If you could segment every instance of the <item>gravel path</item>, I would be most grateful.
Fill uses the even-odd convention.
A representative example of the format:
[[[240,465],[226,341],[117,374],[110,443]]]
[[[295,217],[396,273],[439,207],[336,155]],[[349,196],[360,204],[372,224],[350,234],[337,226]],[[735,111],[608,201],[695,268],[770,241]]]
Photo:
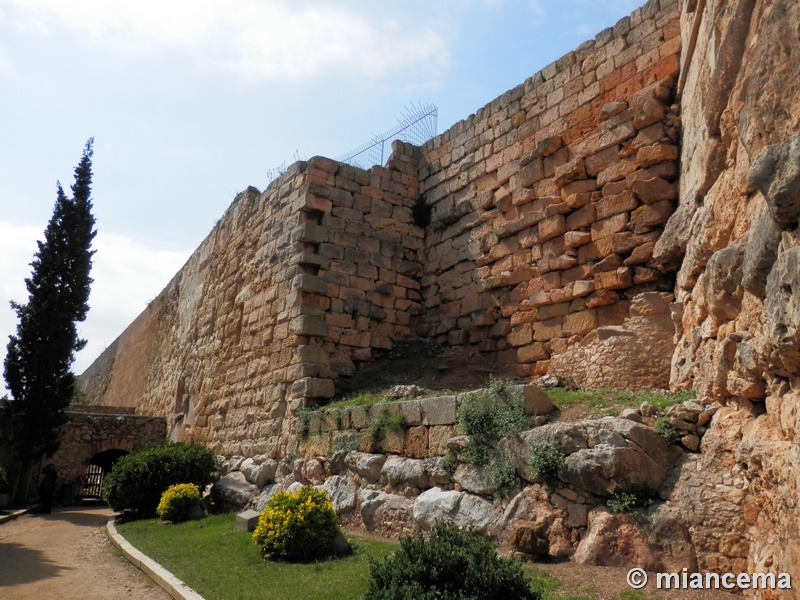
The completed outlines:
[[[113,546],[102,529],[113,514],[110,509],[93,507],[58,508],[50,515],[26,515],[16,520],[0,525],[0,598],[11,600],[113,600],[127,598],[139,600],[170,600],[170,596],[122,557],[115,555]]]

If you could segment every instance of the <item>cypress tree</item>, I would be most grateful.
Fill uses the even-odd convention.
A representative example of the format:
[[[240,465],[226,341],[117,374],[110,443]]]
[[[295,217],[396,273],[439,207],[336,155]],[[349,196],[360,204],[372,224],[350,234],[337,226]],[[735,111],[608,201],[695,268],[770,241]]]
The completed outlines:
[[[84,321],[89,308],[88,299],[92,280],[90,274],[93,253],[91,243],[96,234],[91,198],[93,138],[85,146],[80,163],[75,169],[75,183],[71,186],[72,198],[67,198],[61,184],[57,182],[57,197],[52,215],[31,265],[33,274],[24,280],[29,296],[27,304],[10,303],[18,318],[16,335],[10,335],[4,366],[4,377],[12,400],[9,404],[15,452],[24,467],[46,455],[50,456],[59,448],[60,430],[66,419],[64,412],[75,392],[77,381],[71,369],[75,353],[84,347],[87,342],[78,336],[76,323]]]

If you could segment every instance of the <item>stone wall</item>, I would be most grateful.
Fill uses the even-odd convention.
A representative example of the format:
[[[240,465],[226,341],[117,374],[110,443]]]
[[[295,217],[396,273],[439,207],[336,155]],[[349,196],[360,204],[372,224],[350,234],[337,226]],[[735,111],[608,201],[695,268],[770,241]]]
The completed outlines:
[[[672,292],[672,278],[653,267],[652,252],[677,199],[679,117],[672,103],[681,46],[676,0],[652,0],[633,13],[423,146],[420,179],[422,196],[432,208],[432,226],[426,238],[426,259],[422,281],[423,309],[417,332],[442,344],[474,346],[486,355],[517,366],[521,375],[545,374],[551,367],[550,358],[561,354],[599,327],[621,325],[629,314],[630,302],[638,293],[656,290]],[[640,379],[627,381],[625,368],[616,373],[618,387],[631,387],[663,381],[672,347],[661,348],[662,359]],[[593,387],[593,369],[574,370],[571,375]],[[672,339],[671,322],[663,338]]]
[[[300,273],[295,285],[298,304],[303,315],[303,333],[310,339],[302,349],[301,363],[293,378],[310,378],[303,395],[308,398],[330,398],[335,394],[334,379],[353,374],[358,366],[372,360],[374,350],[391,350],[394,339],[410,338],[412,317],[420,312],[419,277],[423,260],[424,230],[414,223],[414,207],[419,196],[417,173],[418,148],[396,141],[387,165],[366,171],[326,159],[313,159],[307,173],[308,184],[304,187],[306,202],[302,215],[306,229]]]
[[[393,339],[411,336],[410,321],[420,308],[419,284],[423,231],[413,224],[412,212],[418,195],[416,165],[418,149],[397,142],[387,166],[364,171],[320,157],[294,165],[263,193],[252,187],[239,194],[208,237],[167,287],[83,375],[85,390],[92,403],[132,405],[144,413],[169,416],[170,439],[207,443],[223,454],[284,456],[294,438],[294,413],[303,406],[334,396],[336,378],[353,373],[359,364],[370,360],[374,349],[391,349]]]

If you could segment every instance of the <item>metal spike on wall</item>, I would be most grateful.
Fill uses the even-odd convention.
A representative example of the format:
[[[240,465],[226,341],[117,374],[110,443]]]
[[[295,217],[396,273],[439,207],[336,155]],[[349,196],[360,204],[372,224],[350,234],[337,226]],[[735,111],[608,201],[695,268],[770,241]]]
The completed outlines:
[[[432,104],[412,103],[409,107],[405,107],[402,113],[402,117],[394,127],[379,135],[374,135],[371,139],[336,159],[340,162],[364,169],[377,165],[383,166],[389,158],[391,141],[398,140],[420,146],[435,136],[437,131],[438,108]]]

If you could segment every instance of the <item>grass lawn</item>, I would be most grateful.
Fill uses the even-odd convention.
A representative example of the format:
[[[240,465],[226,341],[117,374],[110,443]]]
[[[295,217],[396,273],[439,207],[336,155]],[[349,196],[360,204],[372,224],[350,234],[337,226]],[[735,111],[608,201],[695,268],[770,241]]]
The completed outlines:
[[[164,524],[155,519],[129,522],[117,525],[118,530],[130,543],[165,567],[208,600],[288,599],[350,599],[362,597],[366,590],[369,573],[369,557],[381,558],[398,547],[396,543],[358,537],[350,538],[355,550],[351,556],[312,563],[289,563],[263,560],[249,533],[234,530],[235,514],[211,515],[203,520],[177,524]]]
[[[309,563],[290,563],[263,560],[249,533],[234,530],[235,514],[211,515],[203,520],[174,525],[161,523],[157,518],[118,524],[117,529],[128,541],[181,579],[208,600],[271,600],[358,599],[365,593],[369,576],[369,558],[382,558],[399,547],[398,543],[357,536],[348,536],[355,552],[349,557]],[[540,592],[543,600],[596,600],[601,596],[595,587],[564,584],[546,570],[534,565],[523,565],[523,571],[532,579],[532,587]],[[623,592],[613,597],[619,600],[647,600],[642,592]]]

